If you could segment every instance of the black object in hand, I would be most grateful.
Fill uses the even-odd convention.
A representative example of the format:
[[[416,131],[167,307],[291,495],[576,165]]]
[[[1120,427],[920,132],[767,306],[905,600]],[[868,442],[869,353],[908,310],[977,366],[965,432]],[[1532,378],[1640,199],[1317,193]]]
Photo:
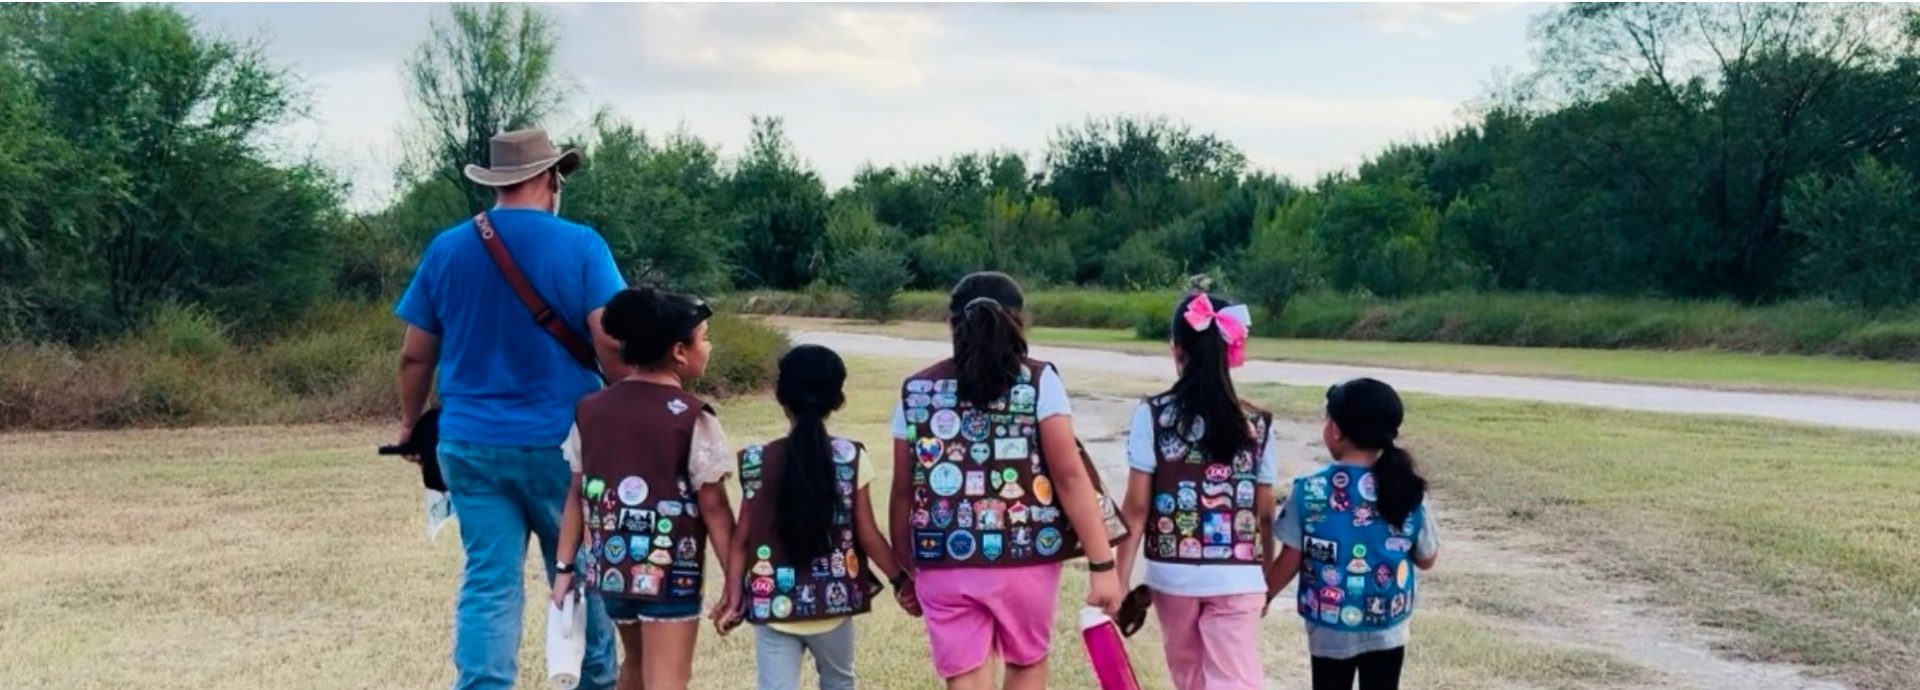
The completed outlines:
[[[447,490],[437,458],[439,408],[427,410],[415,423],[406,444],[386,445],[380,446],[376,451],[381,455],[418,456],[423,485],[428,489],[443,492]]]

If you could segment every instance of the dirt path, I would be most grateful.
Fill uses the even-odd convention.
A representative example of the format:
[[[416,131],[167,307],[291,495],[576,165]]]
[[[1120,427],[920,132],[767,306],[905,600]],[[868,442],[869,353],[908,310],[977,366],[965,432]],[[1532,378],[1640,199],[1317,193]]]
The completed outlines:
[[[1322,387],[1355,377],[1370,376],[1387,380],[1400,390],[1440,395],[1538,401],[1645,411],[1749,416],[1844,428],[1920,433],[1920,403],[1800,394],[1732,392],[1664,386],[1592,382],[1544,378],[1440,372],[1357,366],[1251,361],[1235,374],[1242,380]],[[836,332],[802,330],[791,333],[794,341],[827,345],[846,354],[935,360],[950,353],[950,346],[944,342]],[[1035,346],[1034,357],[1051,361],[1071,362],[1074,369],[1166,380],[1170,375],[1164,356],[1150,356],[1082,348]]]
[[[1498,528],[1497,518],[1454,510],[1438,499],[1433,506],[1442,539],[1443,565],[1451,582],[1476,581],[1483,577],[1499,577],[1500,586],[1523,588],[1518,594],[1508,589],[1498,599],[1549,602],[1537,609],[1492,616],[1495,623],[1534,642],[1601,653],[1653,671],[1658,687],[1696,688],[1703,690],[1843,690],[1846,686],[1810,678],[1798,667],[1737,659],[1722,652],[1724,642],[1713,632],[1647,605],[1646,591],[1639,585],[1598,578],[1568,555],[1527,541],[1528,535]],[[1106,396],[1081,396],[1074,399],[1075,424],[1109,487],[1125,487],[1124,436],[1136,400]],[[1316,425],[1278,419],[1277,433],[1282,444],[1282,476],[1294,476],[1315,468],[1325,457]],[[1272,616],[1268,624],[1292,624],[1285,616]]]

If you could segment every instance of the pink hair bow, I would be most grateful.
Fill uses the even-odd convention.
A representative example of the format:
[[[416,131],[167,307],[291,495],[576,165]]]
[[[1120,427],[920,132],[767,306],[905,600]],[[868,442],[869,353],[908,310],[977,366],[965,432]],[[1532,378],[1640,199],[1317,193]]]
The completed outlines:
[[[1203,332],[1210,327],[1218,326],[1218,331],[1227,345],[1227,358],[1230,367],[1239,367],[1245,363],[1245,345],[1248,338],[1251,319],[1250,312],[1245,305],[1236,305],[1214,310],[1211,299],[1201,296],[1190,301],[1183,317],[1196,332]]]

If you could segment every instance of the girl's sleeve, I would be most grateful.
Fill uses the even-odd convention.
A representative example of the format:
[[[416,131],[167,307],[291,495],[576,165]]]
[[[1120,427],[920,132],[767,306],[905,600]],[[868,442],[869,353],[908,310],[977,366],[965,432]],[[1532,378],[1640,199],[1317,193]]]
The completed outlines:
[[[1279,483],[1280,475],[1279,445],[1275,426],[1269,423],[1260,460],[1256,468],[1256,478],[1259,483],[1271,485]]]
[[[1060,415],[1072,416],[1070,399],[1056,367],[1048,366],[1042,373],[1039,379],[1037,393],[1036,417],[1041,420]]]
[[[696,487],[724,481],[731,472],[735,458],[717,416],[709,412],[702,415],[695,425],[688,474]]]
[[[569,435],[562,445],[563,455],[573,473],[582,473],[581,444],[577,424],[570,426]]]
[[[893,439],[912,441],[912,432],[906,421],[903,401],[896,401],[896,405],[892,416],[890,425]]]
[[[1289,495],[1280,512],[1275,518],[1274,536],[1286,546],[1297,549],[1302,549],[1302,533],[1298,516],[1302,509],[1298,492],[1294,491]]]
[[[1426,558],[1434,556],[1440,548],[1440,542],[1432,515],[1432,507],[1423,505],[1420,511],[1421,519],[1421,524],[1414,548],[1414,556],[1421,558]]]
[[[1128,462],[1130,469],[1142,472],[1151,473],[1157,469],[1159,460],[1156,456],[1154,429],[1151,407],[1143,401],[1136,408],[1129,430],[1126,445]]]

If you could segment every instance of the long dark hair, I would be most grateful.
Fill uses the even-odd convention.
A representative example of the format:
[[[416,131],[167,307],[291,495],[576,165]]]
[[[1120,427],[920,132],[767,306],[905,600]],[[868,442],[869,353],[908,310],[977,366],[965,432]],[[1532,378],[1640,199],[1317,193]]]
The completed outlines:
[[[780,358],[776,398],[792,419],[784,454],[783,471],[774,506],[776,529],[781,542],[798,563],[810,562],[832,549],[832,522],[839,506],[831,438],[824,421],[845,402],[843,386],[847,374],[843,361],[833,350],[817,345],[800,345]]]
[[[1429,482],[1418,472],[1413,456],[1395,444],[1404,415],[1404,408],[1395,390],[1387,384],[1370,378],[1361,378],[1334,385],[1327,393],[1327,414],[1343,435],[1361,449],[1379,450],[1380,455],[1370,470],[1376,481],[1377,510],[1389,524],[1404,527],[1409,516],[1423,501]]]
[[[1200,443],[1208,457],[1216,461],[1226,461],[1251,448],[1255,441],[1229,371],[1226,342],[1222,337],[1218,326],[1210,326],[1205,330],[1196,330],[1182,317],[1193,300],[1208,299],[1216,312],[1232,303],[1203,293],[1194,293],[1179,301],[1174,313],[1172,328],[1172,342],[1179,347],[1184,359],[1178,379],[1169,393],[1179,414],[1177,430],[1183,437],[1191,438],[1188,432],[1196,420],[1203,420],[1205,434]]]
[[[955,286],[949,299],[950,321],[953,327],[953,360],[957,371],[958,397],[978,407],[984,407],[1007,394],[1026,365],[1028,349],[1021,312],[1024,307],[1024,296],[1018,283],[1005,274],[997,272],[976,272],[963,277]]]
[[[607,303],[602,318],[602,325],[607,335],[621,342],[620,357],[627,364],[642,367],[655,367],[668,357],[675,343],[692,344],[693,334],[699,324],[711,316],[713,312],[704,300],[647,285],[621,290]]]

